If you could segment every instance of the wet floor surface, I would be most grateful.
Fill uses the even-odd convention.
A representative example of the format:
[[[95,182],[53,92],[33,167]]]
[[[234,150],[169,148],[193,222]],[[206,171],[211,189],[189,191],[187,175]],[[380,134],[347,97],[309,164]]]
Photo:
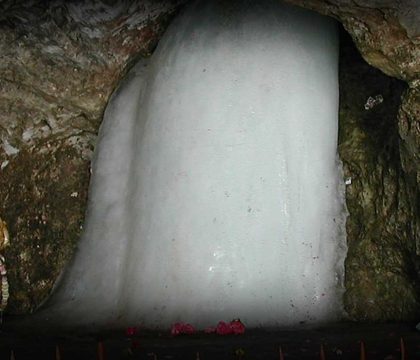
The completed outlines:
[[[365,344],[366,359],[379,359],[384,360],[401,359],[401,339],[403,339],[405,351],[405,359],[420,359],[420,332],[416,331],[413,324],[382,324],[368,325],[349,323],[341,323],[313,329],[277,330],[251,330],[242,335],[219,336],[212,334],[198,334],[173,337],[168,332],[156,333],[140,331],[134,337],[127,337],[124,330],[104,333],[90,333],[78,332],[66,333],[62,331],[46,332],[41,329],[28,331],[4,325],[0,333],[0,359],[10,359],[10,354],[13,349],[15,360],[38,359],[82,360],[87,359],[109,360],[114,359],[204,360],[217,359],[281,359],[278,348],[281,346],[284,359],[321,359],[320,348],[322,343],[326,359],[361,359],[361,341]],[[98,354],[98,344],[102,349],[102,356]],[[59,349],[59,355],[55,354],[57,345]]]

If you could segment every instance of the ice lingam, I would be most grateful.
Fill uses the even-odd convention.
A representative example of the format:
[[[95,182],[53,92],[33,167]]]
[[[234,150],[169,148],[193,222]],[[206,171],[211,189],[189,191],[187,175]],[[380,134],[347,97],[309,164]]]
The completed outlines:
[[[340,316],[344,257],[346,252],[344,190],[337,151],[338,105],[338,39],[336,25],[332,19],[273,0],[199,1],[188,4],[184,10],[171,24],[148,63],[140,62],[133,68],[112,97],[106,110],[93,161],[89,203],[84,231],[75,255],[45,306],[48,317],[72,324],[100,325],[137,324],[150,328],[167,328],[176,321],[189,322],[199,327],[213,325],[219,321],[240,318],[247,327],[270,326],[290,326],[301,322],[314,323],[327,321]]]

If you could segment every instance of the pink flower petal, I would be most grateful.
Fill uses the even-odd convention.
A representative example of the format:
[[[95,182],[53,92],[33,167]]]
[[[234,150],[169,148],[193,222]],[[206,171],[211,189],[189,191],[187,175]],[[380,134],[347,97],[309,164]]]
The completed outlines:
[[[224,321],[220,321],[217,325],[216,329],[216,333],[219,335],[225,335],[232,334],[232,330],[229,324],[225,323]]]
[[[183,329],[182,329],[184,334],[190,334],[188,335],[195,333],[196,331],[194,327],[190,324],[186,323],[188,324],[184,324]]]
[[[190,335],[196,332],[195,328],[190,324],[186,323],[179,322],[172,325],[171,330],[171,335],[175,336],[178,335],[185,334]]]
[[[233,320],[230,324],[230,326],[232,330],[233,334],[244,334],[245,330],[245,327],[243,323],[238,319],[237,320]]]

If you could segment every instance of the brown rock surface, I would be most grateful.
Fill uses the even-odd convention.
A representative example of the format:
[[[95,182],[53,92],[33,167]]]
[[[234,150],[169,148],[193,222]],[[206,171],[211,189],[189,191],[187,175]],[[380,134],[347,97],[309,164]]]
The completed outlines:
[[[13,243],[6,255],[11,291],[8,311],[14,313],[30,313],[49,293],[54,282],[71,256],[80,234],[86,205],[90,160],[97,133],[108,98],[132,62],[140,57],[149,56],[174,12],[180,6],[178,1],[116,2],[112,5],[96,1],[83,2],[73,1],[6,1],[0,3],[0,162],[1,166],[0,187],[0,214],[8,224]]]
[[[344,165],[345,177],[352,180],[346,191],[347,206],[350,214],[347,220],[347,231],[348,253],[346,261],[346,280],[345,307],[351,318],[360,320],[409,319],[417,314],[419,280],[415,270],[417,259],[411,228],[414,223],[410,203],[409,185],[405,179],[400,160],[398,125],[396,120],[401,97],[407,85],[403,82],[389,77],[368,65],[360,56],[349,40],[343,40],[341,50],[340,83],[340,120],[339,153]],[[369,98],[381,97],[384,101],[371,107],[366,106]]]
[[[380,69],[386,74],[406,81],[414,86],[417,85],[420,74],[420,3],[416,0],[403,0],[399,1],[389,0],[330,0],[326,1],[314,0],[286,0],[286,1],[333,17],[340,21],[352,38],[363,57],[370,64]]]

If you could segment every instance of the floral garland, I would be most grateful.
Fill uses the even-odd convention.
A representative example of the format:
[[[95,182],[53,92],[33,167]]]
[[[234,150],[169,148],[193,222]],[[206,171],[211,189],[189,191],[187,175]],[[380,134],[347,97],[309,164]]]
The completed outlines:
[[[4,311],[5,307],[6,308],[9,296],[9,286],[7,278],[7,273],[5,263],[5,259],[4,257],[0,255],[0,267],[1,287],[1,298],[0,311]]]
[[[3,255],[0,255],[0,268],[1,290],[1,295],[0,312],[2,313],[6,307],[8,302],[9,296],[9,285],[7,277],[6,265],[5,264],[5,259]],[[0,217],[0,251],[5,249],[9,244],[9,233],[6,226],[6,224]]]

